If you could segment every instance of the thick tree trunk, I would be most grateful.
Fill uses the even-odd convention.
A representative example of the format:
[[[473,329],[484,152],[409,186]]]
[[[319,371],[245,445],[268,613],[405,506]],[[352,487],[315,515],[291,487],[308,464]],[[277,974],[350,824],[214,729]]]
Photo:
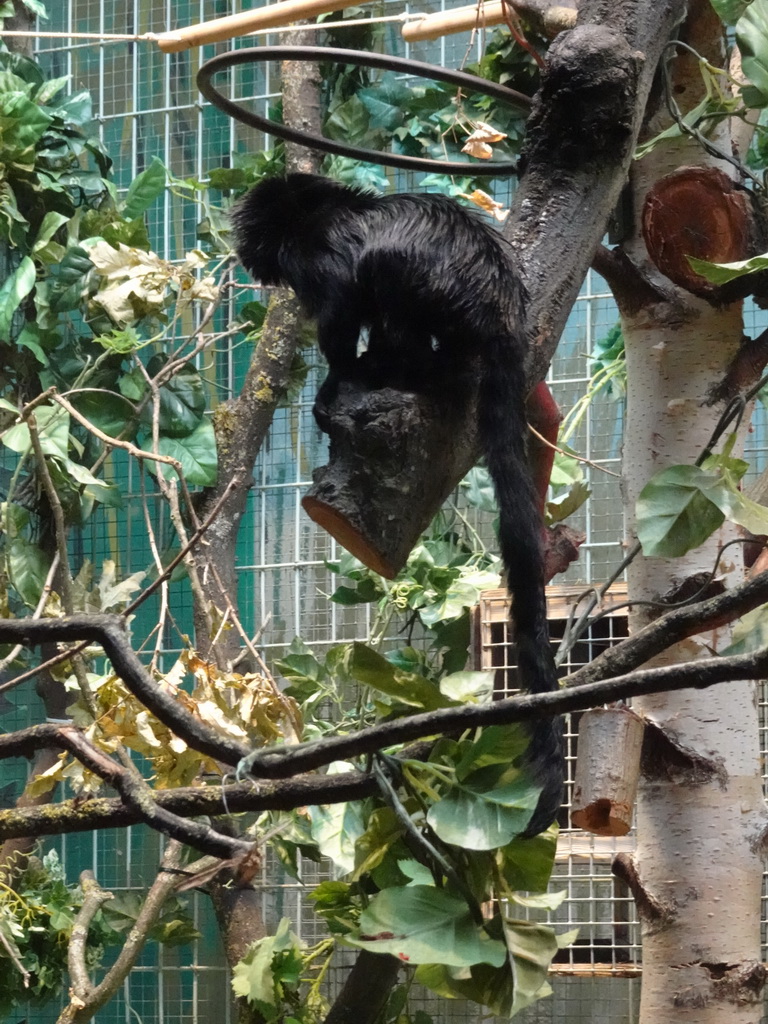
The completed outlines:
[[[761,979],[759,933],[762,862],[758,839],[764,822],[754,685],[734,682],[704,691],[682,691],[635,700],[634,709],[654,722],[674,745],[677,756],[670,760],[666,746],[649,740],[637,811],[637,864],[644,897],[638,903],[643,925],[643,980],[640,1024],[754,1024],[761,1018]],[[725,353],[733,350],[741,331],[741,309],[715,310],[699,306],[682,324],[625,322],[629,382],[625,456],[625,493],[630,517],[642,485],[657,471],[667,465],[693,463],[708,438],[715,418],[712,409],[701,404],[701,398],[722,369]],[[693,573],[712,571],[718,547],[732,535],[723,529],[704,546],[675,561],[641,558],[629,570],[631,597],[657,600]],[[728,644],[725,630],[690,639],[669,652],[667,661],[689,659]],[[729,564],[739,561],[738,553],[728,556]]]
[[[647,729],[637,815],[638,851],[630,872],[643,932],[643,981],[639,1024],[758,1024],[765,971],[760,963],[761,833],[765,824],[754,685],[737,682],[703,691],[681,691],[637,699],[632,706],[658,728]],[[631,310],[626,302],[623,320],[628,372],[628,408],[624,455],[624,499],[631,539],[637,495],[652,475],[667,466],[693,463],[705,447],[719,413],[703,402],[710,387],[720,379],[743,334],[740,302],[717,308],[674,287],[650,262],[639,234],[624,248],[657,293],[656,300]],[[631,598],[662,600],[696,572],[712,572],[719,548],[735,534],[727,524],[703,545],[679,559],[637,558],[628,572]],[[683,164],[713,165],[714,161],[689,139],[660,146],[638,164],[633,179],[636,224],[642,223],[643,203],[651,185]],[[728,645],[728,630],[716,630],[680,644],[665,654],[666,662],[695,658]],[[742,576],[740,549],[730,548],[719,571],[731,585]],[[695,71],[686,79],[684,66],[675,91],[686,110],[701,80]],[[695,5],[691,17],[703,32],[712,29],[708,13]],[[635,628],[657,614],[644,608],[632,615]],[[708,40],[714,53],[720,37]]]

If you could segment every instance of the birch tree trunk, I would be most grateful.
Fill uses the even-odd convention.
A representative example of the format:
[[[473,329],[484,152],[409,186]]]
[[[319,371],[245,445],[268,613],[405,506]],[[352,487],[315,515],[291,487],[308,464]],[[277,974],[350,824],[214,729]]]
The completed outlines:
[[[684,691],[641,698],[632,707],[654,724],[645,752],[637,815],[638,846],[632,884],[642,924],[644,970],[639,1024],[756,1024],[761,1019],[764,970],[760,962],[760,908],[764,817],[755,693],[752,683],[738,682],[700,691]],[[638,232],[624,249],[657,291],[656,300],[622,315],[628,371],[628,413],[624,453],[624,496],[630,545],[634,540],[634,510],[640,490],[656,472],[671,465],[692,464],[704,448],[721,411],[703,403],[709,387],[721,377],[742,336],[742,303],[735,302],[720,309],[673,286],[652,266]],[[694,574],[712,572],[719,548],[735,535],[728,523],[705,544],[680,559],[637,558],[629,571],[630,597],[642,600],[663,600]],[[640,224],[644,200],[651,185],[673,169],[686,165],[718,166],[731,177],[734,169],[714,161],[691,139],[658,147],[636,166],[632,179],[636,224]],[[666,661],[687,660],[725,647],[729,639],[727,630],[717,630],[686,641],[666,653]],[[740,547],[729,547],[719,572],[727,586],[737,583],[743,571]],[[646,623],[657,612],[640,609],[633,616],[634,628]],[[721,133],[717,143],[727,149],[731,141]]]

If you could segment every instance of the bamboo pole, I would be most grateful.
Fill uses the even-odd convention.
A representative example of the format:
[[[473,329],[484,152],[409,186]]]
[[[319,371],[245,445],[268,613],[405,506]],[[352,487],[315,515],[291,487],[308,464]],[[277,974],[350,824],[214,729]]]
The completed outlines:
[[[283,27],[293,22],[342,9],[348,6],[349,0],[283,0],[272,5],[204,22],[158,35],[156,41],[161,51],[168,53],[177,52],[210,43],[224,41],[245,35],[256,30]]]
[[[446,35],[504,23],[504,14],[501,0],[488,0],[480,7],[476,4],[430,15],[425,15],[423,19],[404,26],[402,33],[404,39],[409,42],[420,40],[431,40]]]

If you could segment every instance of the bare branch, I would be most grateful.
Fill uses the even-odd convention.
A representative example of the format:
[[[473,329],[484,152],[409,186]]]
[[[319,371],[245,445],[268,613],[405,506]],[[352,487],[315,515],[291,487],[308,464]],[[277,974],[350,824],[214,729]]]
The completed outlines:
[[[605,651],[593,661],[567,678],[568,687],[577,687],[627,673],[673,645],[689,637],[729,623],[750,611],[768,602],[768,571],[759,574],[739,585],[715,597],[668,611],[633,635]]]
[[[348,736],[338,736],[295,746],[248,751],[244,745],[219,734],[193,717],[169,695],[155,685],[128,644],[116,618],[108,616],[80,617],[41,622],[0,620],[0,641],[25,639],[29,642],[78,639],[86,635],[101,642],[125,684],[160,720],[198,750],[226,763],[238,765],[239,772],[259,778],[285,778],[326,765],[334,760],[368,754],[389,746],[450,731],[488,725],[533,721],[639,695],[686,688],[700,688],[735,679],[760,679],[768,670],[768,650],[738,656],[710,659],[649,669],[551,693],[521,695],[487,705],[443,709],[373,726]],[[0,738],[0,757],[30,755],[37,746],[57,742],[79,756],[91,756],[91,751],[80,748],[77,729],[44,725]],[[156,816],[156,826],[169,831],[179,825]],[[127,793],[137,808],[147,813],[138,795]],[[757,586],[760,576],[739,589],[743,592]],[[721,602],[728,594],[711,600]],[[157,815],[156,803],[151,812]]]

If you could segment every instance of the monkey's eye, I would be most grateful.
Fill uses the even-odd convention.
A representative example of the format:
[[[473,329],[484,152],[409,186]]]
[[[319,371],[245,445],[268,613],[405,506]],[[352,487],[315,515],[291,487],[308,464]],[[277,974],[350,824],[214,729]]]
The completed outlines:
[[[367,352],[370,342],[370,329],[364,325],[361,329],[358,337],[356,353],[358,358],[366,352]]]

